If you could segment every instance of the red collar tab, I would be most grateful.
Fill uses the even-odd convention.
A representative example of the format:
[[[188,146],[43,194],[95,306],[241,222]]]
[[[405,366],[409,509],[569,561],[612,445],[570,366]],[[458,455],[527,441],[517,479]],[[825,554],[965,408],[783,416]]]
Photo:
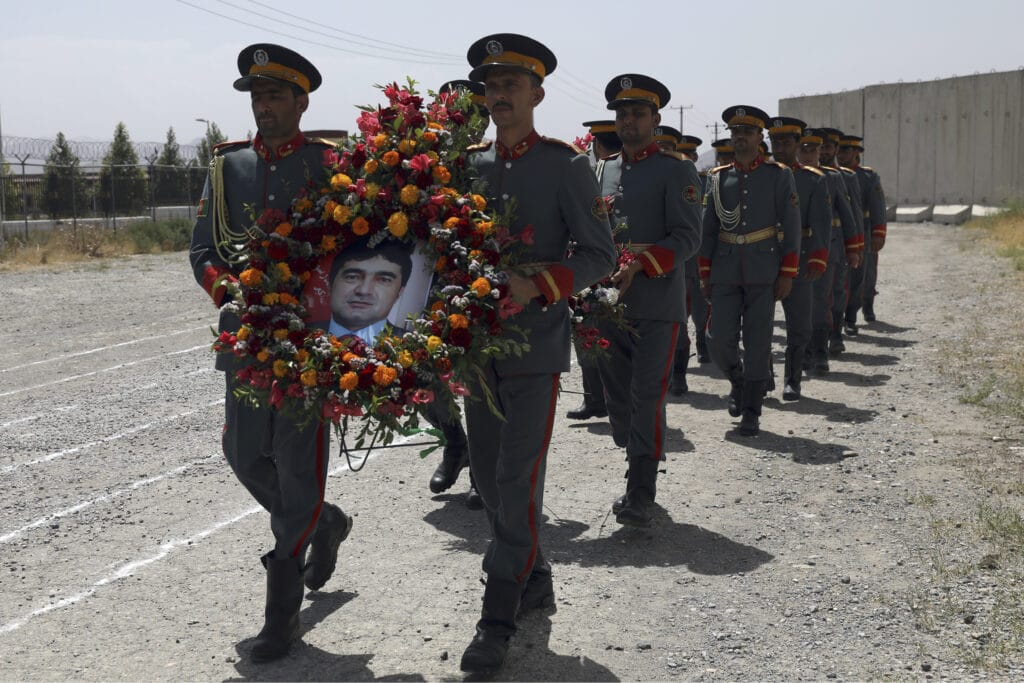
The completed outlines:
[[[794,171],[798,170],[804,165],[799,162],[795,162],[789,166]]]
[[[519,158],[526,154],[541,138],[534,129],[528,136],[510,148],[506,147],[500,140],[496,142],[496,150],[499,156],[504,160],[514,160]]]
[[[738,161],[734,161],[732,165],[735,170],[742,172],[749,172],[754,170],[764,163],[764,157],[759,154],[751,163],[749,167],[743,167]]]
[[[635,163],[644,160],[656,154],[661,150],[657,142],[653,142],[648,146],[630,157],[624,156],[628,162]]]
[[[851,169],[852,170],[857,170],[860,166],[859,162],[854,161],[856,162],[854,162],[847,167]]]
[[[277,148],[276,153],[269,148],[264,142],[259,132],[253,140],[253,147],[256,152],[262,159],[267,160],[281,159],[291,154],[300,148],[305,144],[305,135],[300,131],[297,135],[287,142],[281,145]]]

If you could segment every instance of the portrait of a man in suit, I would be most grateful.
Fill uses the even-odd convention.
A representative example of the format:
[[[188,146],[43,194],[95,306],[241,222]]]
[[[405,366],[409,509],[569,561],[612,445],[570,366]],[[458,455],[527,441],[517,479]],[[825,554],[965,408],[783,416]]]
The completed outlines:
[[[402,320],[389,320],[389,315],[404,291],[413,269],[411,245],[388,241],[372,249],[364,244],[355,245],[338,253],[331,265],[329,280],[331,319],[326,330],[335,336],[354,335],[373,345],[375,337],[388,327],[403,328]]]

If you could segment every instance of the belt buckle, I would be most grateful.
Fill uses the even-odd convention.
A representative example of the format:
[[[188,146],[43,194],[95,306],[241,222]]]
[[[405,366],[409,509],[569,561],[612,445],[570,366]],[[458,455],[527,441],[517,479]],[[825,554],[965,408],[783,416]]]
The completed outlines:
[[[746,236],[743,234],[741,234],[736,236],[736,243],[740,245],[743,245],[746,241]]]

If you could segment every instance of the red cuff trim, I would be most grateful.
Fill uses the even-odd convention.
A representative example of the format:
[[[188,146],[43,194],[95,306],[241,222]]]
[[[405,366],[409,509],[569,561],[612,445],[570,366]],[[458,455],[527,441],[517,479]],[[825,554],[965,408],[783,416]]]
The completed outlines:
[[[872,227],[872,235],[875,237],[885,237],[887,232],[887,228],[886,224],[882,224]]]
[[[817,272],[823,272],[827,269],[828,255],[828,249],[818,249],[810,254],[808,260],[808,269]]]
[[[548,304],[556,302],[573,292],[574,276],[573,271],[564,265],[556,264],[536,274],[531,278],[538,288]]]
[[[699,279],[707,279],[710,277],[711,265],[711,260],[703,256],[698,256],[697,260],[699,275]]]
[[[670,250],[656,245],[652,245],[638,256],[648,277],[657,277],[673,270],[674,266],[675,254]]]
[[[799,270],[799,254],[792,252],[784,255],[781,262],[780,271],[780,275],[784,277],[795,277]]]
[[[226,293],[226,289],[223,284],[217,281],[226,275],[226,280],[233,279],[231,272],[228,268],[209,265],[204,271],[202,285],[205,291],[211,296],[214,304],[219,308]]]

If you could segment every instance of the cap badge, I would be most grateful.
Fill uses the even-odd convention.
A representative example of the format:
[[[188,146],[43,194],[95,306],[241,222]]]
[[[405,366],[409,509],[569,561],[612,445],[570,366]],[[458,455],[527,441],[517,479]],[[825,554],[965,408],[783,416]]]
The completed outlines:
[[[744,108],[740,107],[735,110],[735,115],[741,117],[746,115],[746,111]]]
[[[775,119],[774,122],[774,126],[777,127],[782,127],[783,123],[781,119]]]
[[[496,40],[491,40],[486,43],[485,48],[488,54],[492,56],[498,56],[504,53],[504,49],[502,43]]]
[[[632,88],[633,84],[631,78],[627,77],[623,77],[620,81],[620,86],[622,90],[628,90]]]
[[[270,62],[268,53],[264,49],[260,48],[253,52],[253,60],[256,65],[261,66],[265,66]]]
[[[664,134],[663,133],[662,128],[658,127],[654,129],[654,133],[656,136],[660,136]]]

